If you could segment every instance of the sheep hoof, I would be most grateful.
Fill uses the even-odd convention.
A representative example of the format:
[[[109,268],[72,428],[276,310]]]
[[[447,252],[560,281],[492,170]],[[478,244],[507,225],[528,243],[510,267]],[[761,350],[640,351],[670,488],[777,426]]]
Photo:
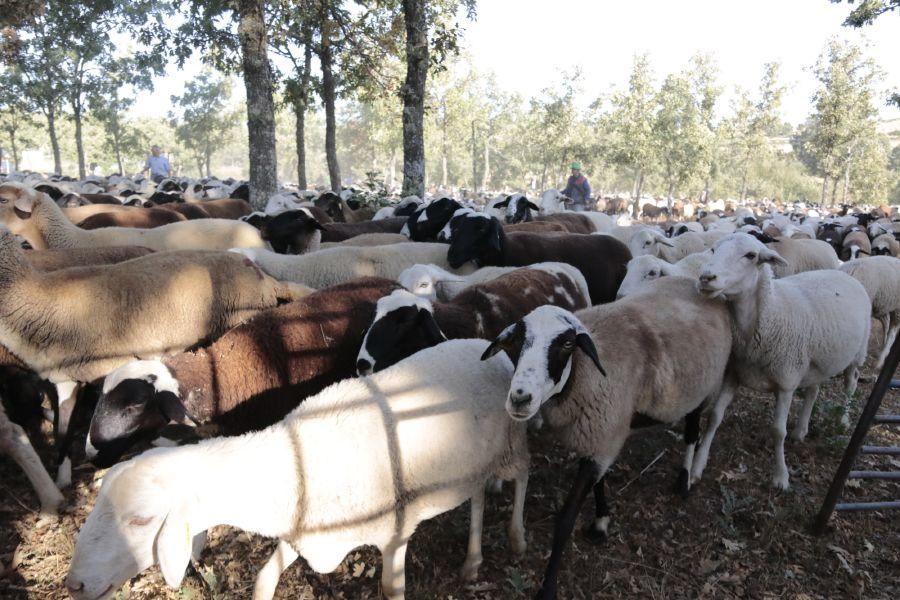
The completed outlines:
[[[791,439],[796,442],[803,442],[808,432],[809,431],[796,429],[791,433]]]
[[[773,487],[779,490],[783,491],[787,491],[789,488],[789,477],[787,473],[782,474],[774,476],[772,482]]]
[[[59,466],[56,479],[56,484],[58,488],[63,489],[69,486],[71,482],[72,471],[70,458],[66,457]]]
[[[590,542],[595,545],[602,545],[607,543],[608,539],[608,534],[607,530],[608,526],[608,517],[599,518],[594,520],[583,529],[583,533]]]
[[[475,559],[467,559],[462,568],[461,575],[462,579],[467,582],[477,581],[479,569],[482,563],[482,559],[480,556]]]
[[[678,474],[677,480],[674,486],[674,493],[685,499],[689,496],[690,488],[690,476],[687,469],[681,468]]]

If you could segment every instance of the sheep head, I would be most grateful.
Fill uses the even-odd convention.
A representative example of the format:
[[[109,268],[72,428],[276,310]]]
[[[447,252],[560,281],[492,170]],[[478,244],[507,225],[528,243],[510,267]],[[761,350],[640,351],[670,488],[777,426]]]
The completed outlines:
[[[526,420],[535,415],[543,404],[563,390],[571,374],[574,349],[580,348],[590,359],[605,377],[605,372],[600,362],[594,342],[584,326],[572,312],[547,304],[536,309],[517,322],[509,326],[495,338],[482,355],[484,361],[502,350],[508,355],[515,367],[506,404],[506,410],[514,420]]]
[[[698,283],[698,291],[705,296],[712,298],[723,296],[727,298],[736,297],[756,289],[760,271],[769,265],[787,265],[786,261],[776,252],[768,248],[760,241],[747,233],[734,233],[719,239],[710,251],[709,257],[702,269]]]

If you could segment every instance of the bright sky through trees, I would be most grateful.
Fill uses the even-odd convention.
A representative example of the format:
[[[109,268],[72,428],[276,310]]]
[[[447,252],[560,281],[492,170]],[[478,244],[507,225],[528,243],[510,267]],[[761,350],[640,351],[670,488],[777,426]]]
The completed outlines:
[[[884,89],[900,88],[900,15],[888,14],[869,27],[858,30],[841,27],[849,6],[832,4],[824,0],[760,0],[752,2],[735,2],[716,0],[647,0],[637,3],[600,0],[480,0],[476,23],[467,23],[463,44],[480,72],[493,71],[502,86],[529,97],[559,78],[560,72],[582,69],[580,103],[586,104],[626,82],[634,53],[648,52],[657,78],[682,69],[696,52],[711,52],[719,66],[719,81],[725,88],[720,110],[726,109],[735,85],[755,90],[764,62],[780,61],[783,80],[788,88],[782,103],[783,116],[791,123],[800,124],[810,112],[816,84],[811,68],[831,35],[868,45],[867,55],[874,59],[885,73]],[[165,100],[180,93],[180,88],[200,71],[199,63],[192,61],[182,71],[170,66],[167,77],[156,80],[157,92],[138,101],[135,110],[144,115],[164,116],[170,108]],[[885,107],[881,109],[882,118],[900,118],[900,110]]]

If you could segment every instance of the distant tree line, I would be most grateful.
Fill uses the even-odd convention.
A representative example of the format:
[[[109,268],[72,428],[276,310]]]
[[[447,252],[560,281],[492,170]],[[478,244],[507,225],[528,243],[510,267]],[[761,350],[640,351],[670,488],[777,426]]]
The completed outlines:
[[[758,90],[738,90],[725,108],[715,63],[707,56],[697,55],[680,71],[657,77],[647,56],[635,56],[629,79],[588,104],[579,86],[580,72],[566,73],[532,96],[501,88],[490,74],[479,73],[457,44],[466,21],[475,17],[475,0],[381,0],[362,4],[343,0],[150,0],[55,2],[17,2],[0,39],[4,67],[0,73],[0,146],[16,165],[23,148],[47,144],[57,173],[66,165],[83,177],[97,159],[121,172],[136,171],[150,141],[161,141],[176,152],[185,173],[204,175],[226,173],[250,174],[257,205],[284,179],[336,189],[350,181],[421,195],[427,185],[467,193],[505,189],[542,189],[563,184],[569,161],[581,160],[597,192],[660,197],[773,197],[826,202],[900,202],[900,154],[877,129],[879,69],[857,46],[830,41],[814,68],[819,84],[808,120],[796,130],[782,121],[780,107],[784,89],[777,63],[762,65]],[[137,95],[150,93],[153,76],[197,53],[208,68],[173,98],[169,119],[158,121],[129,114]],[[858,26],[895,7],[895,1],[857,5],[847,23]],[[234,76],[243,78],[247,106],[236,107],[229,99]]]

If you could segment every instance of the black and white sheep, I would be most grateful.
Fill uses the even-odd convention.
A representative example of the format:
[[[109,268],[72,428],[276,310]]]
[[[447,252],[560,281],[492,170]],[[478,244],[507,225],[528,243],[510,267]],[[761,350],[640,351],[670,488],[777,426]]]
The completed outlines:
[[[436,345],[447,339],[475,338],[492,339],[510,323],[523,317],[537,307],[547,304],[559,306],[568,310],[576,310],[590,306],[590,298],[584,277],[575,267],[561,263],[545,263],[531,268],[520,268],[487,282],[471,286],[448,302],[432,302],[403,289],[379,300],[373,321],[366,331],[356,363],[357,372],[362,375],[382,370],[424,348]]]

